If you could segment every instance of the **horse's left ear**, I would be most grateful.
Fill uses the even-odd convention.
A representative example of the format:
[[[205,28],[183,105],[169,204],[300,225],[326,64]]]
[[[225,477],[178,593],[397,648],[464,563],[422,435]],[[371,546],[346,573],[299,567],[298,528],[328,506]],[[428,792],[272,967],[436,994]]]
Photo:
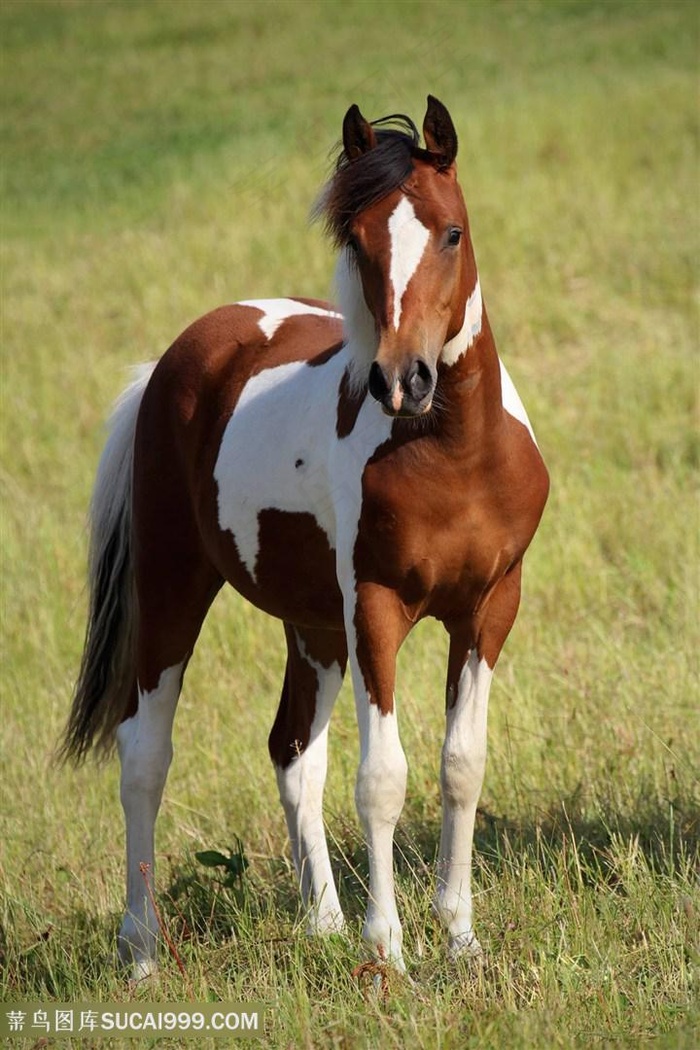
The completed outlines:
[[[456,157],[458,144],[456,131],[448,110],[440,101],[431,95],[427,96],[427,109],[423,125],[423,136],[428,150],[433,156],[435,165],[441,170],[449,168],[453,163]]]

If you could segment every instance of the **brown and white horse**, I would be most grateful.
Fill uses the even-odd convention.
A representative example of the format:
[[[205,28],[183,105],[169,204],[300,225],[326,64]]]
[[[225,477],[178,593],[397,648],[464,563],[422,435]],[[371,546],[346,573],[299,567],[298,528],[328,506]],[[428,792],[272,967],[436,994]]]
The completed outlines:
[[[297,298],[246,301],[214,310],[186,329],[155,366],[143,371],[118,402],[98,473],[91,511],[91,605],[83,660],[63,750],[78,761],[92,748],[118,747],[127,845],[127,909],[119,937],[121,955],[142,975],[155,966],[157,923],[139,866],[154,865],[154,827],[172,754],[171,732],[183,675],[210,604],[224,581],[284,624],[289,655],[280,703],[269,741],[304,901],[313,931],[336,931],[344,925],[324,834],[322,810],[329,719],[349,659],[361,741],[355,800],[369,851],[369,900],[363,934],[374,952],[402,967],[402,932],[395,901],[391,844],[405,796],[407,766],[399,735],[394,687],[396,654],[411,628],[426,615],[442,621],[449,635],[445,733],[441,769],[443,814],[434,903],[455,954],[480,951],[472,926],[470,874],[474,820],[485,765],[487,702],[492,672],[519,605],[522,559],[539,523],[548,492],[548,477],[524,408],[497,354],[481,294],[466,212],[455,169],[457,135],[446,107],[430,96],[423,127],[424,149],[412,121],[400,116],[369,124],[354,105],[345,116],[341,157],[317,207],[340,251],[337,274],[340,312],[325,302]]]

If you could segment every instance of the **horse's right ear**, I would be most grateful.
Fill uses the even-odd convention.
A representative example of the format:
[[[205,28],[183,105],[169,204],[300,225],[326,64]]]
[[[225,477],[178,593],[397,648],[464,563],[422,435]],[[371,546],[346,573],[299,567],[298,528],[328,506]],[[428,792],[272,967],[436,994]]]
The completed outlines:
[[[363,117],[357,105],[353,104],[348,110],[343,121],[343,144],[345,155],[350,162],[376,146],[376,137],[373,129],[369,122]]]

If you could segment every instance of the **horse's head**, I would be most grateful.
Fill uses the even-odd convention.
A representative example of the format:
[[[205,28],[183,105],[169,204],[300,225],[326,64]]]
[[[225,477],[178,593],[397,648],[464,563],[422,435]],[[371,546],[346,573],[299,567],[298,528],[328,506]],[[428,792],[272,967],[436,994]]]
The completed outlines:
[[[343,125],[343,152],[322,204],[330,228],[342,251],[341,269],[352,289],[341,296],[350,329],[362,327],[370,361],[367,375],[370,392],[388,414],[395,416],[418,416],[430,411],[443,348],[462,332],[469,300],[477,285],[476,267],[470,239],[466,209],[456,175],[457,136],[450,116],[443,104],[430,95],[422,131],[426,148],[419,148],[417,129],[406,117],[393,117],[370,124],[355,105],[348,110]],[[354,296],[363,302],[346,302]]]

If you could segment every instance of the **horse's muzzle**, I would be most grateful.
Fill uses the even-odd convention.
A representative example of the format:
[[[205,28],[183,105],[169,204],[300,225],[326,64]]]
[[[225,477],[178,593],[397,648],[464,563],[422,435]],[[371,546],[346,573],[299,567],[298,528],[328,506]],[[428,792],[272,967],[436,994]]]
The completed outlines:
[[[392,416],[412,417],[424,414],[430,409],[437,376],[436,371],[421,358],[414,358],[403,373],[385,371],[376,359],[371,365],[369,375],[369,392],[379,402],[386,413]]]

